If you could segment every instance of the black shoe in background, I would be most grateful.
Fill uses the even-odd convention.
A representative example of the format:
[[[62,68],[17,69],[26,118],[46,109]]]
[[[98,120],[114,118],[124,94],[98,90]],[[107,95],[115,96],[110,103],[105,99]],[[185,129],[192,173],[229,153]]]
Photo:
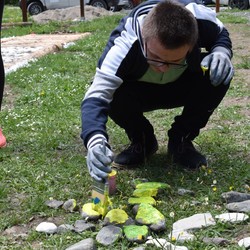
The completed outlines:
[[[124,150],[114,158],[113,166],[117,167],[132,168],[143,163],[145,163],[145,160],[152,155],[158,150],[158,143],[156,138],[153,134],[150,138],[146,137],[139,141],[134,141],[133,139],[129,147]]]
[[[207,161],[204,155],[203,156],[200,152],[196,150],[191,141],[187,140],[183,140],[182,142],[177,143],[173,140],[170,139],[168,145],[168,153],[172,158],[174,163],[180,164],[181,165],[189,169],[194,169],[198,168],[202,166],[207,166]]]

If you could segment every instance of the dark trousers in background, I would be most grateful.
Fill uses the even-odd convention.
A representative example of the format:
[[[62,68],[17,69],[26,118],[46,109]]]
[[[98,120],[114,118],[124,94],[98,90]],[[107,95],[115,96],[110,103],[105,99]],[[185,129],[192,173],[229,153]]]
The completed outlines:
[[[225,95],[229,87],[229,85],[222,84],[216,87],[211,84],[207,73],[204,77],[201,71],[196,73],[187,71],[175,82],[164,84],[154,84],[143,82],[126,82],[121,85],[119,89],[115,92],[113,100],[110,106],[110,116],[114,121],[116,123],[125,130],[130,140],[140,140],[141,135],[146,136],[154,133],[153,127],[143,114],[145,112],[160,109],[170,109],[178,107],[183,107],[182,113],[180,115],[176,116],[168,133],[169,138],[179,141],[185,138],[192,141],[199,133],[200,129],[206,125],[211,115],[220,103]],[[167,116],[162,119],[168,119]]]

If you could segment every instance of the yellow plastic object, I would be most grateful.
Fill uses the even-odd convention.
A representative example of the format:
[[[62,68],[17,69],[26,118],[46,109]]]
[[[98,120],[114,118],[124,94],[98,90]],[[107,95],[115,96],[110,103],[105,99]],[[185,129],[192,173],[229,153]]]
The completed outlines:
[[[203,74],[204,76],[207,70],[208,72],[208,67],[202,66],[201,64],[201,68],[203,72]]]

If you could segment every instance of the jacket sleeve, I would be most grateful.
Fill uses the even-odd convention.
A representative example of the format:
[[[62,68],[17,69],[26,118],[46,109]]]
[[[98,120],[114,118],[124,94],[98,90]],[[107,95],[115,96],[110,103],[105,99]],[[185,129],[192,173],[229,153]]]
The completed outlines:
[[[110,102],[112,101],[114,93],[120,86],[123,82],[124,78],[124,72],[129,71],[127,61],[134,45],[138,39],[131,26],[132,18],[128,19],[123,19],[116,29],[112,32],[102,55],[99,60],[94,79],[90,87],[85,94],[81,107],[82,130],[81,137],[83,140],[86,147],[88,146],[88,140],[95,135],[104,136],[108,142],[108,136],[106,130],[106,126]]]

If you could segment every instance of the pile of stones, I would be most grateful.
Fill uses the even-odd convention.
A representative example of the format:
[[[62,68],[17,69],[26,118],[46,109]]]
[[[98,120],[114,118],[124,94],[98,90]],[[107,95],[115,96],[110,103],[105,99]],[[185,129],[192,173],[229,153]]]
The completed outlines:
[[[220,195],[226,204],[227,213],[216,215],[215,218],[209,213],[200,213],[177,221],[173,223],[172,227],[167,239],[151,237],[150,235],[152,231],[154,236],[158,233],[166,230],[166,218],[156,207],[157,203],[155,199],[158,193],[169,188],[168,184],[153,182],[146,182],[137,184],[132,196],[129,198],[128,203],[132,208],[134,218],[129,217],[126,211],[121,209],[110,209],[104,218],[94,210],[93,203],[87,203],[82,206],[81,211],[81,219],[76,221],[73,225],[64,224],[57,226],[53,223],[49,222],[42,222],[36,227],[36,231],[48,234],[60,234],[69,231],[80,233],[87,230],[96,231],[98,227],[102,226],[95,238],[88,238],[66,248],[66,250],[97,249],[96,242],[104,246],[109,246],[113,244],[121,238],[125,236],[129,242],[135,242],[142,245],[138,248],[133,249],[146,249],[146,245],[153,245],[162,249],[181,250],[188,250],[187,246],[181,246],[184,242],[197,240],[195,236],[194,232],[216,224],[217,222],[222,223],[240,223],[249,219],[248,213],[250,213],[250,194],[231,191]],[[50,200],[46,202],[47,206],[54,208],[61,207],[67,211],[73,212],[79,209],[74,198],[65,202],[54,200]],[[203,242],[207,244],[214,244],[222,246],[226,246],[233,243],[230,240],[222,238],[208,238],[204,237]],[[238,245],[247,249],[250,247],[250,237],[244,237],[238,243]],[[177,191],[180,195],[187,194],[193,194],[190,190],[181,189]]]

